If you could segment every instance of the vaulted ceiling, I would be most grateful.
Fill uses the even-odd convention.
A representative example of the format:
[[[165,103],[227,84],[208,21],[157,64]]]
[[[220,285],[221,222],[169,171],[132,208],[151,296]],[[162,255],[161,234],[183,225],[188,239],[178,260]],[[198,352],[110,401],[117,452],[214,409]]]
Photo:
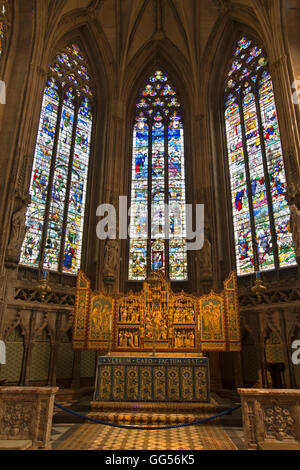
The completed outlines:
[[[92,18],[97,20],[100,28],[104,34],[110,49],[110,55],[118,62],[128,63],[137,52],[146,45],[149,41],[158,37],[168,39],[185,57],[188,61],[199,62],[210,35],[218,20],[226,11],[232,10],[239,5],[248,11],[255,10],[259,21],[259,11],[264,9],[267,17],[270,6],[274,0],[259,0],[48,0],[48,25],[53,32],[56,25],[70,21],[76,17],[88,15]],[[299,0],[284,0],[282,4],[291,18],[296,15],[299,20]]]
[[[187,59],[196,58],[204,49],[209,36],[218,18],[228,6],[228,0],[114,0],[50,0],[49,5],[49,13],[56,14],[56,19],[58,23],[73,15],[82,15],[84,10],[96,17],[103,31],[110,46],[112,56],[117,60],[120,56],[128,62],[137,52],[141,48],[158,34],[170,40]],[[242,0],[238,3],[246,3],[250,0]]]
[[[174,58],[169,50],[178,51],[176,62],[184,63],[183,67],[189,67],[189,74],[193,76],[195,84],[201,74],[202,63],[210,56],[205,54],[209,49],[212,40],[225,15],[235,18],[235,11],[243,10],[246,16],[252,16],[252,25],[263,32],[265,41],[270,44],[279,27],[271,13],[272,7],[276,4],[280,5],[280,0],[48,0],[48,29],[46,43],[50,44],[54,42],[57,26],[62,26],[66,32],[71,30],[90,21],[96,24],[96,38],[101,36],[101,52],[105,44],[105,56],[107,61],[117,73],[118,77],[126,76],[128,67],[149,44],[159,40],[166,45],[165,52]],[[286,15],[289,25],[287,29],[290,41],[291,57],[297,77],[300,71],[298,63],[299,53],[297,48],[300,38],[298,23],[300,12],[300,0],[283,0],[282,6],[286,9]],[[264,45],[272,53],[272,46]]]

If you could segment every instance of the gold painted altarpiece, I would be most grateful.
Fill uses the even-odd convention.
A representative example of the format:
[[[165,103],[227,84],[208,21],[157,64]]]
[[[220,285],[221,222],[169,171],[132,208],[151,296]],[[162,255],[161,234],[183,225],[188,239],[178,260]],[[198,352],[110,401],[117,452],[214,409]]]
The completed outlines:
[[[217,294],[213,292],[205,296],[198,297],[182,292],[178,294],[172,292],[169,281],[159,272],[155,272],[145,281],[141,292],[113,297],[106,296],[100,293],[93,293],[90,287],[90,282],[81,270],[78,275],[76,295],[75,316],[73,335],[73,349],[92,349],[102,351],[140,353],[145,353],[153,351],[173,353],[195,353],[203,351],[237,351],[241,350],[238,304],[237,282],[235,273],[231,273],[224,285],[224,290]]]

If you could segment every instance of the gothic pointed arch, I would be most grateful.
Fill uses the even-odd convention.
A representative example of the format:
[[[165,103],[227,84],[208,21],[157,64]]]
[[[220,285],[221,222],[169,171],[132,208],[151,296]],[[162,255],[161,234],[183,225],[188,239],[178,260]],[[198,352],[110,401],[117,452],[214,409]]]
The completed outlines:
[[[81,262],[87,186],[93,122],[93,104],[94,88],[87,61],[78,44],[70,42],[55,58],[50,67],[44,93],[32,171],[30,187],[31,201],[26,216],[26,232],[21,252],[20,262],[22,265],[66,273],[76,274]]]

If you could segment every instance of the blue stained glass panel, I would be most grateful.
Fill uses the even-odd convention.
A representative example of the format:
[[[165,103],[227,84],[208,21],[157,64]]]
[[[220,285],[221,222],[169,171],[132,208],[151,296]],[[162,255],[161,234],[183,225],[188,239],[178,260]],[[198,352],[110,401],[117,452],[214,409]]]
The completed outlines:
[[[69,169],[69,164],[74,124],[75,105],[71,97],[75,100],[74,93],[72,96],[68,95],[64,102],[62,109],[62,114],[61,118],[57,153],[55,163],[55,168],[53,180],[52,195],[50,207],[48,227],[44,263],[44,267],[55,271],[59,268],[61,241],[63,227],[67,184]]]
[[[171,121],[168,131],[168,161],[169,183],[169,215],[170,219],[169,224],[170,231],[169,254],[169,271],[171,280],[187,280],[188,275],[187,270],[187,255],[186,232],[186,201],[185,178],[184,153],[184,131],[183,126],[180,121],[176,121],[176,126]]]
[[[272,82],[269,74],[264,74],[261,83],[259,91],[259,98],[264,136],[269,177],[273,208],[275,226],[277,234],[278,254],[281,267],[288,266],[296,263],[295,255],[291,233],[289,233],[288,229],[290,214],[289,207],[285,198],[286,190],[286,180],[282,152],[277,114],[274,97]]]
[[[86,96],[92,96],[90,78],[86,65],[82,62],[84,58],[77,44],[73,44],[57,55],[56,59],[50,67],[50,71],[60,84],[59,88],[54,78],[48,79],[44,94],[32,173],[30,189],[32,200],[27,212],[26,219],[27,228],[19,263],[36,267],[42,264],[44,268],[56,271],[60,270],[62,261],[63,271],[75,275],[80,265],[87,179],[92,122],[92,117],[90,104]],[[61,106],[61,113],[60,123],[58,121],[58,111]],[[63,235],[66,231],[66,240],[63,240]],[[57,145],[53,146],[56,138]],[[70,155],[73,148],[75,153]],[[75,124],[75,114],[77,118]]]
[[[151,206],[151,234],[152,238],[165,238],[165,127],[162,121],[161,114],[156,114],[157,120],[154,121],[152,131],[152,183]]]
[[[139,240],[130,240],[130,248],[129,267],[130,279],[139,281],[145,279],[147,275],[147,241]]]
[[[186,239],[186,207],[184,156],[184,132],[180,114],[180,105],[173,87],[168,82],[166,75],[162,71],[158,70],[150,77],[149,82],[143,89],[137,102],[137,116],[133,134],[133,159],[131,193],[129,276],[129,280],[140,280],[145,279],[148,270],[161,270],[169,275],[171,280],[184,280],[188,279],[187,266]],[[168,245],[166,240],[172,237],[172,242]],[[168,202],[168,212],[165,206]],[[150,230],[148,239],[148,227]],[[168,258],[170,263],[166,265]]]
[[[233,221],[235,236],[237,268],[238,274],[246,274],[258,269],[262,271],[275,268],[274,252],[277,245],[279,266],[283,267],[295,264],[295,255],[291,235],[289,231],[289,223],[290,211],[285,197],[286,187],[286,182],[277,115],[271,77],[266,67],[268,63],[262,49],[244,36],[237,44],[233,60],[226,79],[225,114],[226,132],[232,195]],[[245,143],[241,130],[241,121],[240,110],[243,115],[245,126]],[[252,243],[255,239],[255,249],[259,265],[254,267],[254,260]],[[247,180],[246,163],[249,169],[249,180]],[[248,75],[248,83],[242,80]],[[240,109],[238,103],[240,97],[242,105]],[[262,129],[258,126],[261,118]],[[271,225],[274,219],[274,229]],[[251,233],[252,228],[255,233]]]
[[[31,201],[26,216],[26,233],[21,252],[20,263],[34,267],[38,267],[41,247],[42,231],[43,231],[49,182],[49,178],[58,114],[59,99],[58,88],[54,80],[49,80],[45,89],[42,106],[39,127],[30,186]]]
[[[134,280],[141,280],[146,278],[147,272],[147,248],[148,226],[148,168],[149,130],[142,113],[134,126],[133,139],[133,154],[132,177],[131,202],[130,227],[130,250],[129,273],[129,279]]]
[[[237,266],[237,271],[239,275],[250,273],[254,271],[254,260],[250,219],[246,172],[243,147],[241,122],[239,108],[236,103],[229,104],[225,113],[228,154],[229,158],[229,165],[231,177],[232,206],[236,256]]]
[[[76,134],[73,161],[70,194],[68,210],[68,218],[66,230],[66,235],[64,251],[63,266],[63,271],[70,273],[75,274],[80,267],[81,259],[81,250],[83,238],[84,221],[89,162],[92,128],[92,118],[89,101],[86,98],[79,109],[77,121]]]
[[[256,239],[258,246],[258,259],[260,270],[266,270],[274,268],[274,261],[272,241],[270,230],[270,223],[269,210],[266,191],[266,184],[264,174],[262,151],[259,133],[255,99],[253,92],[249,89],[245,89],[243,99],[243,108],[249,165],[251,182],[251,186],[254,220],[256,232]]]
[[[157,240],[153,242],[151,242],[151,267],[152,271],[160,271],[164,273],[165,273],[165,244],[163,240]]]

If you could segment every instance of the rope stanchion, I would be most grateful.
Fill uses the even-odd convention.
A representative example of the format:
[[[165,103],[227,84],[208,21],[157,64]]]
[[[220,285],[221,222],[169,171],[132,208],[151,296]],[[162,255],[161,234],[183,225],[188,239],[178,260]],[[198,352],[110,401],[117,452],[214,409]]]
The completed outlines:
[[[224,411],[216,415],[198,420],[189,423],[185,423],[173,425],[161,426],[134,426],[124,425],[113,423],[107,423],[101,420],[96,419],[88,416],[83,415],[75,411],[69,409],[60,404],[54,403],[55,407],[56,407],[66,412],[94,423],[112,427],[125,429],[146,430],[161,430],[168,429],[177,428],[196,425],[208,422],[223,416],[230,414],[236,410],[241,408],[241,404],[232,408]]]

